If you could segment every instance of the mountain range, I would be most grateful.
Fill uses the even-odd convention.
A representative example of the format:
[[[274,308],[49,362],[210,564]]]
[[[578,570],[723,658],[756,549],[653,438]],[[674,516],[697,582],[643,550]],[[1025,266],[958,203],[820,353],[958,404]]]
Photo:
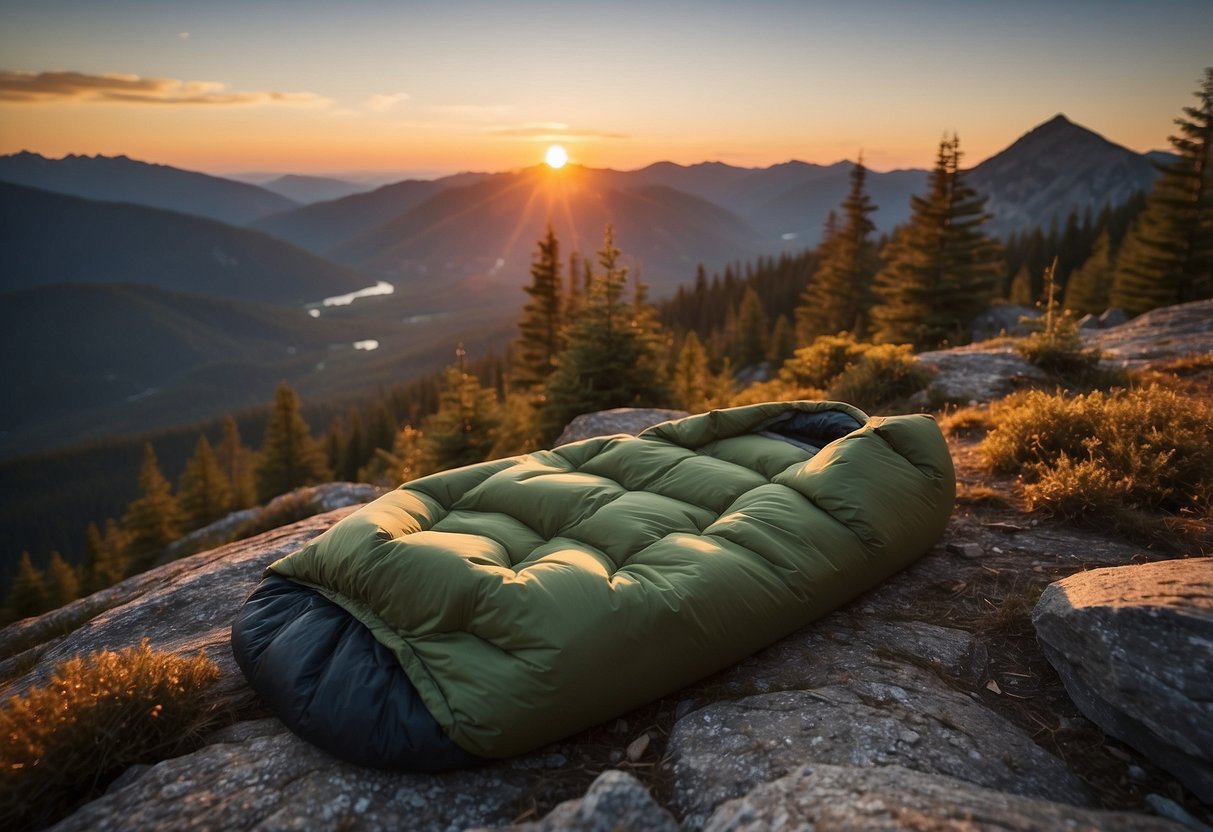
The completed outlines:
[[[0,381],[18,398],[34,399],[0,418],[0,456],[115,431],[164,427],[268,399],[278,378],[287,378],[306,394],[331,397],[397,381],[447,362],[457,341],[485,350],[505,343],[513,330],[536,241],[551,222],[565,256],[574,251],[591,258],[609,222],[627,261],[660,298],[691,278],[700,262],[712,272],[737,261],[815,245],[828,213],[838,207],[850,186],[851,162],[817,165],[794,161],[755,170],[711,162],[691,166],[662,162],[634,171],[538,167],[503,173],[464,173],[433,180],[409,180],[301,206],[298,202],[339,192],[353,183],[292,176],[266,184],[297,196],[297,202],[265,188],[120,157],[71,156],[58,160],[22,153],[0,158],[0,225]],[[1004,233],[1063,220],[1067,212],[1118,203],[1151,184],[1160,154],[1136,154],[1058,115],[970,171],[969,181],[989,198],[994,230]],[[882,233],[908,218],[910,196],[925,189],[927,170],[869,171],[867,187],[879,209],[873,218]],[[396,291],[343,306],[318,306],[320,299],[354,292],[381,280]],[[369,341],[380,348],[356,351],[351,344]]]

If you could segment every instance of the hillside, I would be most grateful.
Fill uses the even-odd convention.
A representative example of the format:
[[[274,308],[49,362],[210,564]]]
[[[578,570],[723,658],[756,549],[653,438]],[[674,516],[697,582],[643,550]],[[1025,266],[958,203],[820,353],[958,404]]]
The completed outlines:
[[[394,275],[421,290],[426,286],[451,288],[452,284],[498,292],[524,284],[535,244],[551,221],[565,256],[573,250],[590,257],[600,246],[605,225],[613,224],[617,243],[657,296],[671,291],[690,277],[699,261],[716,268],[732,260],[748,258],[764,250],[762,235],[733,213],[705,200],[660,185],[625,189],[611,187],[611,176],[598,171],[571,166],[557,171],[540,166],[515,173],[493,175],[468,186],[443,190],[407,213],[334,249],[333,257],[377,275]]]
[[[243,224],[271,213],[287,210],[297,204],[292,200],[257,186],[164,165],[136,161],[126,157],[68,155],[61,159],[50,159],[35,153],[23,152],[0,157],[0,181],[96,200],[131,203],[205,217],[232,224]]]
[[[327,177],[289,174],[259,184],[262,188],[291,200],[302,206],[318,202],[339,199],[370,190],[370,186],[366,186],[353,182]]]
[[[349,268],[341,267],[266,235],[183,214],[128,204],[93,201],[11,184],[0,185],[0,291],[69,282],[131,282],[225,298],[299,304],[361,289],[374,281]]]
[[[252,224],[253,228],[270,234],[318,254],[325,254],[341,243],[395,219],[446,188],[470,184],[482,178],[481,174],[466,173],[435,180],[407,180],[383,186],[371,191],[308,205],[265,217]]]

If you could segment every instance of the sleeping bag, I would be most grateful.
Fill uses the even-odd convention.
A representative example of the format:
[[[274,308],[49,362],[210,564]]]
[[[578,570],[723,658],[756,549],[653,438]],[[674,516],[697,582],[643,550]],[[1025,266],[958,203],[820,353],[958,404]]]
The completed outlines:
[[[343,519],[300,550],[274,563],[238,615],[231,637],[236,658],[254,690],[294,732],[339,757],[369,766],[433,772],[525,752],[616,716],[735,663],[867,590],[924,554],[941,535],[953,507],[955,484],[949,451],[932,417],[921,415],[872,418],[846,403],[802,401],[737,407],[666,422],[633,436],[600,437],[512,458],[475,464],[412,481]]]

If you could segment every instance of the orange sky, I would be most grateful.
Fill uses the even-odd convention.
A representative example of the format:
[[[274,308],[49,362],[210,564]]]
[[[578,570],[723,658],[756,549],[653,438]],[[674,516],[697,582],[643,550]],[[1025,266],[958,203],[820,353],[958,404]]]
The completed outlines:
[[[424,4],[372,2],[341,5],[295,2],[181,4],[46,2],[6,11],[0,48],[0,152],[117,154],[211,172],[443,172],[508,169],[535,164],[554,140],[566,146],[573,161],[595,167],[635,168],[662,159],[686,163],[713,160],[759,167],[795,158],[826,164],[863,153],[874,170],[930,166],[941,133],[956,130],[972,165],[1058,112],[1136,151],[1164,147],[1173,119],[1190,100],[1213,41],[1213,4],[1187,2],[959,3],[788,4],[783,2],[666,4],[549,2]]]

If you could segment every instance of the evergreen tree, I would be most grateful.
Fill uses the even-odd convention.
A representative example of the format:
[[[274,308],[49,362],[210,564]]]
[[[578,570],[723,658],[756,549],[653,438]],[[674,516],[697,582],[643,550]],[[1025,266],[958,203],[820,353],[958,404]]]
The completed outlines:
[[[331,476],[325,464],[324,452],[312,435],[300,411],[299,399],[291,387],[284,380],[278,387],[266,430],[259,462],[255,474],[258,499],[263,502],[299,487],[325,481]]]
[[[748,367],[759,363],[765,360],[770,331],[768,320],[758,296],[751,285],[746,290],[737,314],[737,333],[734,352],[738,367]]]
[[[239,510],[255,505],[255,491],[253,478],[254,464],[252,451],[243,444],[236,421],[231,415],[224,418],[223,433],[216,454],[219,464],[228,482],[230,491],[230,509]]]
[[[628,270],[620,263],[621,251],[615,247],[612,228],[608,225],[599,255],[600,271],[594,273],[580,314],[569,331],[567,346],[546,386],[546,397],[540,412],[540,427],[545,440],[554,439],[572,417],[583,413],[623,406],[661,406],[668,396],[665,378],[663,334],[652,307],[644,303],[629,303],[624,300]]]
[[[834,247],[840,233],[837,211],[831,209],[824,224],[821,239],[817,247],[817,265],[810,275],[800,296],[795,311],[797,344],[810,344],[817,335],[816,331],[819,323],[817,314],[809,300],[815,293],[814,282],[821,263],[830,258]]]
[[[1024,262],[1016,273],[1010,284],[1009,299],[1010,303],[1022,306],[1031,307],[1035,302],[1032,285],[1032,279],[1027,262]]]
[[[544,239],[538,241],[538,249],[530,267],[531,283],[524,288],[530,299],[526,305],[518,325],[519,333],[512,350],[511,387],[516,390],[527,391],[542,387],[555,368],[557,355],[562,348],[562,331],[565,302],[563,296],[560,270],[559,245],[553,229],[549,223]]]
[[[354,481],[360,478],[360,468],[374,452],[369,449],[361,415],[355,412],[351,414],[350,420],[351,426],[345,438],[344,446],[342,454],[342,468],[336,473],[343,481]]]
[[[4,604],[5,618],[12,621],[39,615],[48,609],[48,601],[44,573],[34,565],[28,552],[22,552],[16,568],[14,579]]]
[[[876,338],[882,342],[909,343],[920,349],[968,341],[972,320],[986,307],[1003,266],[1000,245],[979,230],[990,216],[984,213],[985,197],[979,197],[965,182],[959,166],[961,155],[956,137],[941,141],[937,162],[930,179],[930,189],[927,195],[911,197],[912,216],[908,223],[896,231],[884,254],[885,266],[875,278],[880,302],[872,311]]]
[[[842,205],[842,224],[830,233],[829,244],[823,249],[821,260],[802,297],[796,313],[802,340],[806,344],[816,336],[848,331],[863,339],[868,330],[868,313],[872,304],[871,283],[878,267],[877,253],[870,239],[875,227],[869,216],[877,210],[865,189],[866,170],[861,156],[851,171],[851,190]]]
[[[130,570],[131,562],[129,554],[130,536],[113,518],[106,519],[104,535],[100,532],[95,524],[90,523],[86,535],[87,554],[82,573],[83,591],[87,594],[106,588],[122,580]]]
[[[711,385],[711,375],[706,352],[695,332],[691,330],[684,340],[676,362],[671,383],[673,399],[676,406],[693,413],[700,412],[706,409]]]
[[[190,529],[200,528],[225,516],[231,508],[231,488],[207,439],[204,435],[199,437],[194,456],[188,460],[179,481],[177,499],[184,516],[186,527]]]
[[[391,450],[376,449],[374,457],[359,474],[359,480],[389,487],[394,487],[417,478],[427,473],[427,453],[424,433],[406,424],[397,434]]]
[[[52,551],[45,576],[46,606],[48,610],[57,609],[80,597],[80,586],[79,577],[76,570],[64,560],[58,551]]]
[[[475,376],[467,372],[464,350],[459,346],[456,363],[446,367],[438,411],[426,421],[424,429],[430,467],[434,470],[447,470],[487,459],[495,443],[500,419],[494,391],[482,385]]]
[[[183,530],[183,515],[169,483],[160,470],[155,452],[150,443],[144,446],[144,456],[139,475],[140,496],[129,504],[122,521],[123,528],[130,536],[128,551],[137,570],[147,567],[155,554],[180,536]]]
[[[1108,308],[1109,294],[1114,265],[1109,232],[1106,228],[1096,240],[1092,252],[1085,262],[1071,274],[1065,288],[1064,299],[1064,308],[1080,316],[1090,313],[1101,313]]]
[[[1112,294],[1112,304],[1133,316],[1157,307],[1213,297],[1213,66],[1206,69],[1201,90],[1196,94],[1200,106],[1183,108],[1187,118],[1176,119],[1180,135],[1168,137],[1179,159],[1172,164],[1159,166],[1160,174],[1147,200],[1147,205],[1118,252]]]
[[[768,343],[767,360],[776,368],[793,355],[796,346],[793,330],[787,316],[781,313],[777,318]]]

